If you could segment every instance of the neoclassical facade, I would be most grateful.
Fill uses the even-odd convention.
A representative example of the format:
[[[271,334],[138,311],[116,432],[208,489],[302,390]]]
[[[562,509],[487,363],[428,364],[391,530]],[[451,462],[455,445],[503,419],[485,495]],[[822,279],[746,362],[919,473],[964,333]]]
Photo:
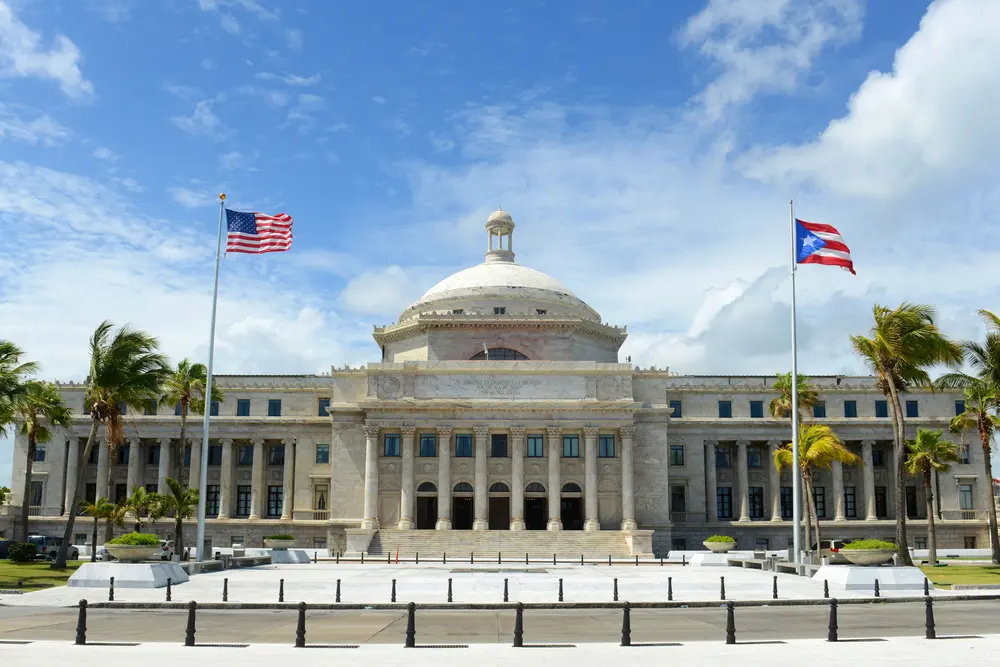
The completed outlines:
[[[307,547],[384,552],[396,549],[437,553],[467,549],[606,554],[655,553],[696,548],[707,535],[725,533],[736,537],[741,548],[784,548],[790,542],[791,476],[773,466],[774,451],[789,438],[789,425],[768,415],[774,377],[686,376],[618,361],[627,329],[604,323],[597,312],[552,277],[516,263],[512,243],[515,224],[507,212],[497,211],[487,221],[486,261],[442,280],[402,313],[396,323],[373,330],[382,360],[360,368],[333,368],[328,375],[218,376],[226,400],[214,406],[208,455],[207,534],[215,547],[238,543],[257,547],[265,534],[292,533]],[[31,495],[32,531],[60,532],[70,499],[66,481],[86,465],[85,496],[121,499],[136,485],[165,492],[165,479],[198,480],[203,446],[198,418],[189,422],[186,443],[179,442],[179,416],[155,407],[128,417],[128,444],[110,456],[106,446],[80,460],[89,424],[83,409],[83,388],[71,383],[60,387],[79,419],[42,449],[29,490],[24,488],[25,441],[15,440],[13,503]],[[817,472],[815,497],[824,537],[892,537],[897,503],[893,474],[896,459],[887,404],[870,377],[812,377],[822,399],[812,418],[833,428],[860,461]],[[975,435],[958,436],[963,461],[933,479],[934,507],[941,547],[987,547],[985,509],[992,496]],[[962,406],[957,394],[918,392],[903,397],[909,438],[921,427],[943,429]],[[911,547],[924,546],[926,510],[924,484],[917,478],[908,480],[901,505],[910,517]],[[4,507],[0,531],[11,532],[13,510]],[[79,522],[74,541],[87,542],[88,528]]]

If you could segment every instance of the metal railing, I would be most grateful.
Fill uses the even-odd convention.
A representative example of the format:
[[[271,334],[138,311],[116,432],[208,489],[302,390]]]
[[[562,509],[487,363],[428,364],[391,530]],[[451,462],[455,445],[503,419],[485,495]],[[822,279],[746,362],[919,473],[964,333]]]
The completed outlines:
[[[977,521],[983,521],[987,519],[987,510],[972,509],[970,510],[942,510],[941,515],[942,520],[954,520]]]

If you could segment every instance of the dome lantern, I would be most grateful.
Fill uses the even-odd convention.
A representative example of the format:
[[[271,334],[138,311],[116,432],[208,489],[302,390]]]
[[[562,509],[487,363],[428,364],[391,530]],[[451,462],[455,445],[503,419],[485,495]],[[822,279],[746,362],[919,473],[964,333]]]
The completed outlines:
[[[515,223],[509,214],[501,209],[499,209],[490,215],[485,225],[488,235],[488,250],[484,261],[491,263],[496,262],[514,263],[514,253],[512,249],[512,236]]]

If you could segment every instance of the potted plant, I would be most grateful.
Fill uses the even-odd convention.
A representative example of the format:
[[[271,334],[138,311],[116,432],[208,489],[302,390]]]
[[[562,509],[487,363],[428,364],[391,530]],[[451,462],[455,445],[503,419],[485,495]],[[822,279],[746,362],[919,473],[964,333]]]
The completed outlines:
[[[264,546],[273,550],[286,550],[295,546],[295,536],[284,534],[264,536]]]
[[[159,541],[156,535],[139,533],[129,533],[108,541],[105,545],[105,549],[117,560],[124,563],[133,562],[141,562],[149,559],[158,553],[160,548]]]
[[[896,543],[875,539],[867,540],[857,540],[847,543],[841,548],[840,553],[851,563],[864,566],[879,565],[891,560],[896,551]]]
[[[734,547],[736,542],[735,539],[729,536],[721,535],[714,535],[707,538],[702,544],[713,553],[725,553],[729,551]]]

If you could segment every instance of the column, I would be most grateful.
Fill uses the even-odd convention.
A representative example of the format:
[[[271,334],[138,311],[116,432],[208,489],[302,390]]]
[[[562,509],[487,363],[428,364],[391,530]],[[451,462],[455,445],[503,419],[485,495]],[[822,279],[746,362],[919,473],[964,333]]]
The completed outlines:
[[[364,496],[364,507],[361,528],[366,529],[378,529],[377,507],[379,478],[378,471],[378,459],[377,450],[379,426],[371,424],[366,424],[364,430],[366,437],[365,461]]]
[[[478,425],[474,427],[475,439],[475,467],[474,490],[474,515],[473,530],[487,531],[489,525],[488,518],[489,513],[488,502],[488,471],[487,452],[489,445],[489,427],[484,425]]]
[[[624,426],[619,429],[622,445],[622,531],[633,531],[637,529],[637,524],[635,520],[634,467],[634,458],[633,443],[635,430],[634,426]]]
[[[782,442],[778,440],[772,440],[768,442],[768,458],[765,464],[769,467],[769,488],[771,504],[771,521],[776,522],[782,521],[781,506],[781,491],[780,472],[774,463],[777,450],[782,446]]]
[[[751,520],[749,516],[748,476],[747,453],[747,447],[750,442],[743,440],[737,441],[737,478],[740,509],[739,522],[748,522]]]
[[[230,505],[232,497],[233,448],[233,440],[230,438],[221,439],[222,451],[220,470],[220,486],[218,519],[229,519],[230,510]]]
[[[283,473],[282,502],[281,520],[285,521],[291,520],[293,515],[294,493],[294,468],[296,439],[284,439],[282,441],[284,448]]]
[[[158,441],[160,447],[159,456],[158,478],[157,491],[160,495],[169,493],[169,489],[165,480],[170,476],[171,464],[171,446],[170,438],[160,438]]]
[[[524,457],[525,435],[526,430],[524,426],[511,426],[510,431],[512,463],[512,477],[510,503],[511,518],[510,530],[525,530],[524,515]]]
[[[598,518],[597,497],[597,443],[599,427],[588,426],[583,428],[584,438],[584,456],[585,472],[584,495],[584,531],[590,531],[601,530]]]
[[[191,451],[188,480],[187,487],[192,488],[199,489],[201,494],[205,493],[205,489],[200,489],[200,477],[202,450],[202,437],[190,438],[191,446]]]
[[[887,460],[890,473],[887,477],[892,481],[886,485],[886,490],[887,518],[896,519],[898,514],[897,507],[897,494],[896,481],[898,460],[897,459],[897,452],[894,443],[887,443],[885,446],[888,453]],[[905,496],[903,502],[903,511],[905,514]]]
[[[842,464],[840,461],[834,460],[831,465],[832,490],[834,503],[834,521],[845,521],[843,475]]]
[[[137,438],[132,438],[129,442],[129,459],[127,473],[127,493],[131,496],[133,489],[143,484],[143,471],[144,455],[141,439]]]
[[[80,456],[79,439],[75,434],[71,434],[68,445],[67,461],[66,466],[66,481],[64,493],[65,498],[64,503],[63,514],[68,515],[70,510],[74,504],[74,496]]]
[[[105,497],[110,497],[109,487],[110,471],[110,452],[106,442],[103,443],[96,439],[94,446],[99,448],[98,455],[96,486],[96,498]],[[25,491],[30,492],[30,489]]]
[[[548,447],[548,515],[547,530],[554,531],[562,529],[561,514],[561,471],[562,427],[549,427],[547,431]]]
[[[401,454],[402,458],[401,465],[402,478],[401,483],[400,510],[400,518],[397,528],[405,530],[413,529],[414,524],[413,520],[414,500],[414,438],[416,429],[414,425],[402,425],[401,430]]]
[[[452,526],[451,517],[452,492],[451,471],[451,442],[452,426],[437,426],[438,438],[438,453],[439,459],[438,468],[438,516],[435,528],[439,530],[450,530]]]
[[[260,518],[261,502],[261,486],[263,474],[264,454],[263,440],[259,438],[255,438],[250,441],[253,446],[251,477],[251,504],[248,519],[255,520]]]
[[[874,471],[872,465],[872,447],[875,441],[873,440],[863,440],[862,445],[863,471],[864,492],[866,507],[866,520],[871,521],[877,520],[875,508],[874,483]]]
[[[716,448],[719,441],[705,441],[706,496],[706,520],[715,522],[718,518],[717,501],[717,482],[716,459]]]

